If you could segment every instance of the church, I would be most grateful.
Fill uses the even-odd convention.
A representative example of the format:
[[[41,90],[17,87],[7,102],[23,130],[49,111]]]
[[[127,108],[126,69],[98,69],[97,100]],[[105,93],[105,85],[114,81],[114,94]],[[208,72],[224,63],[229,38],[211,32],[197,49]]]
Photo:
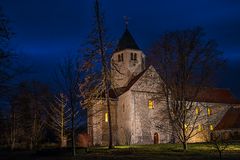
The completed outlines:
[[[110,91],[111,102],[110,102],[113,137],[113,145],[119,145],[142,144],[148,144],[171,143],[173,139],[172,133],[159,129],[159,125],[170,130],[170,125],[168,120],[163,120],[166,115],[163,102],[155,101],[160,89],[161,78],[153,66],[146,66],[146,56],[137,44],[127,27],[119,41],[117,46],[111,57],[111,72],[112,84],[115,89]],[[200,103],[204,104],[200,109],[205,116],[208,122],[204,127],[199,122],[198,129],[203,129],[210,130],[219,129],[219,132],[229,133],[234,132],[234,134],[239,135],[240,133],[240,128],[238,120],[240,117],[240,101],[237,100],[228,89],[212,88],[205,91],[206,94],[196,100],[196,104]],[[88,108],[88,117],[87,121],[88,125],[88,134],[91,138],[92,145],[97,146],[104,146],[108,145],[108,124],[109,118],[104,100],[97,100],[92,107]],[[226,122],[222,122],[227,117],[232,116],[227,113],[232,109],[238,110],[238,114],[235,114],[235,119],[226,120]],[[204,138],[200,134],[191,138],[188,142],[205,142]],[[117,65],[118,69],[114,69]]]

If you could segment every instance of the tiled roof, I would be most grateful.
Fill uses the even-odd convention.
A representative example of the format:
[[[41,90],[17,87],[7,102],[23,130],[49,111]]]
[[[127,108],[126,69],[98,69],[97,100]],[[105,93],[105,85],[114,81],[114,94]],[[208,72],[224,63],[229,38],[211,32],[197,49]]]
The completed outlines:
[[[240,104],[240,101],[234,97],[229,89],[215,88],[205,88],[201,91],[200,91],[198,95],[195,99],[196,101],[201,102],[217,103],[232,104]]]
[[[129,33],[128,29],[126,29],[119,41],[115,51],[118,52],[116,51],[120,51],[126,49],[135,49],[139,50],[139,48],[130,32]]]
[[[148,69],[149,67],[147,68],[143,71],[141,72],[137,75],[131,79],[126,87],[122,87],[114,89],[111,89],[110,92],[110,97],[112,98],[116,98],[130,89],[139,79]]]
[[[221,120],[217,125],[215,128],[215,130],[221,130],[236,129],[240,129],[240,108],[237,108],[231,107],[225,114]]]

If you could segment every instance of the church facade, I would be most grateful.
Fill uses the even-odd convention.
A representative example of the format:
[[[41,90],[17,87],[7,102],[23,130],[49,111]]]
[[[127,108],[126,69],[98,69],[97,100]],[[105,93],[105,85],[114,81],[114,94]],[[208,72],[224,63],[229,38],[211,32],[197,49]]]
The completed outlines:
[[[161,98],[158,93],[162,90],[160,84],[163,83],[159,75],[153,66],[146,67],[146,56],[140,49],[128,29],[126,29],[121,38],[116,49],[111,58],[111,72],[112,84],[115,89],[110,91],[111,103],[111,114],[113,137],[113,144],[116,145],[143,144],[148,144],[169,143],[174,141],[174,139],[171,132],[167,132],[171,130],[169,122],[166,118],[166,110],[164,102],[155,100]],[[196,105],[201,103],[201,107],[199,108],[204,116],[204,127],[199,121],[198,129],[206,128],[212,130],[220,121],[226,112],[232,107],[238,107],[239,101],[233,97],[229,90],[214,88],[205,92],[209,95],[196,101]],[[108,121],[109,119],[106,106],[104,100],[97,100],[92,107],[88,108],[88,133],[91,138],[92,145],[98,146],[104,146],[108,144]],[[189,140],[189,142],[204,142],[204,137],[198,134]],[[161,130],[159,126],[166,129]]]

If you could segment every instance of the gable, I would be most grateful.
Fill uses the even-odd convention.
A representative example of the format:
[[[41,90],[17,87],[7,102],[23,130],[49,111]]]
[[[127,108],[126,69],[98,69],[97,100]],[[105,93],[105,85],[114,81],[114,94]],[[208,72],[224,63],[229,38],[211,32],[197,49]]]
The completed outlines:
[[[153,66],[149,66],[142,74],[140,73],[141,74],[139,78],[134,82],[130,88],[130,90],[138,91],[143,92],[159,92],[161,89],[161,85],[160,85],[162,81],[159,75]]]

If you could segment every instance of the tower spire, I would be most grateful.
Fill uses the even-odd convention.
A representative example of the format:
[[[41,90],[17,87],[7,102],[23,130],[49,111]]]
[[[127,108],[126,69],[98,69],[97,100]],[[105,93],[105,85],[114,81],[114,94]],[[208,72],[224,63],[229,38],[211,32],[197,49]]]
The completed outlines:
[[[125,26],[126,31],[128,28],[129,20],[130,18],[128,16],[124,16]]]

